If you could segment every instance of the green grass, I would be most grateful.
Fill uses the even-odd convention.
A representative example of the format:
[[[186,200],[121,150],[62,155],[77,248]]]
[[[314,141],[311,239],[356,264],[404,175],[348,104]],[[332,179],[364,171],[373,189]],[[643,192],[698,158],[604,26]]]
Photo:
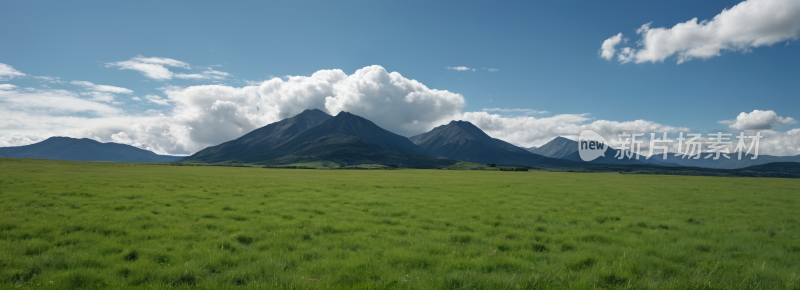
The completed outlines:
[[[296,170],[208,166],[174,166],[121,163],[90,163],[0,158],[0,284],[3,288],[24,287],[76,288],[81,287],[187,287],[216,288],[242,285],[254,288],[485,288],[717,288],[800,289],[800,179],[780,179],[536,172],[421,170]]]

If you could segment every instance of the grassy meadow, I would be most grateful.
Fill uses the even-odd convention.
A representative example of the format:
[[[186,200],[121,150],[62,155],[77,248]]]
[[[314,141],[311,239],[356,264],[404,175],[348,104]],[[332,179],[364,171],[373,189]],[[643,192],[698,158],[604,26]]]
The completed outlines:
[[[83,287],[136,288],[194,287],[199,288],[409,288],[437,289],[448,288],[482,289],[515,288],[701,288],[800,289],[800,179],[702,177],[584,173],[476,171],[460,170],[314,170],[148,164],[75,162],[0,158],[0,288],[74,288]]]

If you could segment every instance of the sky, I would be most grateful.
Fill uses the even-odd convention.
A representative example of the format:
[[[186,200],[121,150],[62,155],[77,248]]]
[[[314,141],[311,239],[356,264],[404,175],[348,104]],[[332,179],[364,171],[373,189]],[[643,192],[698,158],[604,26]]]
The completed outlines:
[[[586,128],[612,138],[623,132],[661,133],[697,132],[762,133],[762,155],[800,155],[800,102],[798,87],[800,72],[800,1],[792,0],[702,1],[289,1],[252,2],[160,1],[113,2],[107,1],[1,1],[0,10],[0,146],[22,146],[56,135],[135,145],[162,154],[185,155],[236,138],[252,130],[315,107],[334,115],[343,110],[368,118],[380,126],[403,136],[413,136],[454,120],[468,120],[492,136],[523,147],[540,146],[559,135],[573,138]]]

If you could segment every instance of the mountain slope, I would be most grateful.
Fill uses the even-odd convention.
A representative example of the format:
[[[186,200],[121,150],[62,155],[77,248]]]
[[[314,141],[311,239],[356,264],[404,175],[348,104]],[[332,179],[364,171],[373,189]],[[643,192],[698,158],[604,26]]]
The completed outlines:
[[[579,157],[576,160],[574,153],[578,153],[578,146],[577,142],[563,137],[559,136],[549,142],[538,148],[531,150],[532,153],[538,154],[544,156],[553,158],[566,159],[576,161],[582,161]]]
[[[451,159],[481,163],[512,164],[534,166],[548,165],[557,166],[571,166],[573,162],[546,157],[531,153],[523,149],[500,140],[494,139],[469,122],[463,121],[453,121],[448,124],[437,127],[429,132],[414,136],[409,139],[427,151],[437,155]]]
[[[41,142],[29,145],[16,147],[6,147],[0,148],[0,157],[27,158],[49,159],[79,161],[102,161],[125,162],[173,162],[181,159],[184,157],[159,155],[153,152],[128,145],[115,143],[103,143],[89,139],[78,139],[66,137],[51,137]]]
[[[184,161],[189,162],[195,162],[214,163],[239,160],[249,158],[246,156],[259,155],[264,154],[279,145],[300,133],[325,121],[333,117],[316,108],[312,110],[306,110],[296,116],[279,121],[254,130],[237,139],[223,143],[219,145],[206,148],[186,158]]]
[[[520,147],[507,142],[499,139],[493,138],[494,141],[500,146],[504,149],[508,150],[509,151],[520,153],[530,153],[530,151],[525,148]]]

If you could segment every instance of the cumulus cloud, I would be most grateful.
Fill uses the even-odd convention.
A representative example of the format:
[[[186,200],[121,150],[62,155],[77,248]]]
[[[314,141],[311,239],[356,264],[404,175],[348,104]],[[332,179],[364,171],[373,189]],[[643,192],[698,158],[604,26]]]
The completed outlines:
[[[800,154],[800,129],[793,129],[786,132],[779,132],[771,130],[766,130],[760,131],[764,137],[764,138],[760,140],[759,149],[759,154],[764,154],[780,156],[792,156]],[[749,132],[747,136],[754,136],[755,132]]]
[[[192,69],[188,63],[169,58],[155,57],[146,57],[139,55],[126,61],[106,63],[106,67],[117,67],[122,70],[134,70],[138,71],[148,78],[159,80],[169,80],[173,78],[188,79],[212,79],[221,80],[226,78],[231,75],[226,72],[218,71],[210,67],[206,68],[202,73],[175,73],[169,70],[170,67],[185,69]]]
[[[698,21],[697,17],[675,25],[671,28],[652,28],[650,23],[642,25],[636,32],[643,38],[639,41],[640,49],[625,47],[618,59],[622,63],[632,61],[636,63],[653,62],[663,62],[667,57],[676,56],[678,64],[696,58],[706,59],[720,55],[724,51],[737,51],[748,52],[754,48],[797,39],[800,32],[800,1],[792,0],[747,0],[721,12],[711,20]],[[604,41],[599,52],[604,59],[611,59],[615,52],[614,48],[623,35],[618,34]]]
[[[599,120],[588,123],[591,119],[588,114],[564,114],[543,118],[537,118],[528,116],[508,117],[496,114],[491,114],[487,112],[466,112],[461,116],[461,120],[469,121],[491,136],[523,147],[540,146],[557,136],[577,137],[583,130],[592,130],[604,136],[610,140],[618,134],[625,132],[632,133],[637,132],[641,133],[658,132],[672,132],[687,131],[688,128],[673,127],[643,120],[620,122],[615,121]]]
[[[767,130],[776,127],[789,125],[797,123],[797,121],[790,117],[781,117],[777,115],[777,113],[771,110],[765,111],[755,110],[750,113],[741,112],[736,119],[719,121],[720,124],[725,124],[729,125],[729,128],[737,130]]]
[[[97,85],[87,81],[78,81],[77,80],[69,83],[76,85],[82,86],[88,89],[100,92],[121,93],[126,94],[130,94],[134,92],[129,89],[120,87],[105,85]]]
[[[0,84],[0,90],[11,90],[17,88],[17,86],[10,84]]]
[[[601,58],[608,60],[612,59],[616,52],[616,45],[622,41],[622,33],[618,33],[618,34],[607,39],[602,43],[601,48],[598,53]]]
[[[549,112],[545,111],[540,111],[531,109],[513,108],[515,109],[499,108],[485,108],[481,111],[488,112],[496,112],[509,114],[520,113],[528,115],[526,114],[545,114]]]
[[[321,70],[309,77],[301,76],[292,76],[284,80],[275,78],[261,84],[258,91],[267,103],[261,107],[277,112],[277,117],[282,118],[292,116],[308,108],[322,108],[334,115],[342,111],[347,111],[369,119],[386,129],[405,136],[418,133],[459,113],[465,104],[463,96],[444,90],[431,89],[415,80],[408,79],[396,72],[389,73],[383,67],[375,65],[363,68],[349,76],[340,70]]]
[[[0,80],[6,80],[11,79],[15,77],[20,77],[25,76],[27,75],[15,69],[11,66],[7,64],[1,63],[0,64]]]

